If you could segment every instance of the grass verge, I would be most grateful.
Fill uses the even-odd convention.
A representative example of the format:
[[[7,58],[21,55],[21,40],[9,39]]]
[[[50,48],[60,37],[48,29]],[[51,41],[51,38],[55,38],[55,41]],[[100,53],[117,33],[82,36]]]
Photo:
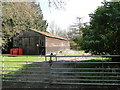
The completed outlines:
[[[44,61],[44,57],[40,57],[30,56],[20,56],[12,57],[4,56],[3,59],[4,59],[4,63],[0,63],[0,66],[4,66],[4,73],[9,73],[13,71],[11,70],[17,70],[21,69],[21,68],[26,66],[27,67],[29,66],[24,64],[29,64],[34,61]],[[28,65],[30,66],[28,67],[34,67],[32,66]],[[2,69],[2,68],[1,67],[1,69]],[[1,73],[2,73],[2,72],[1,71]]]

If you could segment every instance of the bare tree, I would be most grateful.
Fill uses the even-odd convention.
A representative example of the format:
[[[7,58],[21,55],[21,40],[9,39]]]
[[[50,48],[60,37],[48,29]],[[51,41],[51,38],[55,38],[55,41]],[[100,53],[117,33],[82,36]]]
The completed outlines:
[[[48,27],[48,32],[51,34],[55,35],[59,35],[59,34],[61,30],[61,28],[56,24],[54,20],[52,21],[51,22]]]
[[[55,35],[60,36],[67,39],[68,40],[69,39],[68,32],[68,31],[63,30],[54,22],[56,21],[52,21],[49,26],[48,28],[48,32],[51,34]]]
[[[66,4],[68,0],[48,0],[49,4],[49,7],[55,7],[57,9],[64,9],[64,7]]]
[[[76,17],[76,21],[72,26],[71,24],[69,28],[69,32],[67,32],[67,33],[69,40],[72,40],[77,36],[82,34],[81,28],[82,28],[83,23],[81,23],[81,19],[83,18],[80,17]]]

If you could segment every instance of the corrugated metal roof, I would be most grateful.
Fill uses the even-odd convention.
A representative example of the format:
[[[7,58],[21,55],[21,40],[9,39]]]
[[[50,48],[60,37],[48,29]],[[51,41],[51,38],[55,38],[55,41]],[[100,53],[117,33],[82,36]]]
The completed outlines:
[[[59,39],[66,40],[65,38],[58,36],[54,35],[41,31],[39,31],[35,29],[30,29],[41,34],[46,36]]]

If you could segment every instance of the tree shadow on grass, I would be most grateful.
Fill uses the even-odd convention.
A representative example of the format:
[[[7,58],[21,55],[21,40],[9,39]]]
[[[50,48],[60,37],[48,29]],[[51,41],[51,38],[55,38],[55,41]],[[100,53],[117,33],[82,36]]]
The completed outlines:
[[[119,90],[120,88],[118,86],[112,87],[114,86],[105,86],[83,85],[76,86],[72,85],[51,85],[51,80],[54,81],[55,81],[56,78],[51,78],[51,74],[50,63],[48,62],[32,62],[34,63],[30,63],[23,65],[23,67],[16,71],[6,74],[4,79],[2,80],[11,80],[8,82],[4,81],[3,84],[3,88],[69,88],[67,87],[73,88],[71,87],[78,88],[83,88],[83,90],[90,90],[90,87],[93,90],[95,90],[95,87],[98,90],[102,88],[102,90],[112,90],[116,88],[116,90],[118,89]],[[99,68],[97,69],[102,68],[120,68],[119,64],[114,64],[108,63],[102,64],[104,63],[98,64],[100,63],[95,64],[97,63],[92,64],[88,63],[75,63],[75,62],[67,64],[59,63],[60,61],[58,63],[54,63],[53,61],[52,68]],[[105,78],[98,78],[94,77],[95,76],[101,76],[100,74],[94,73],[96,74],[90,73],[86,73],[88,74],[63,74],[63,76],[67,75],[68,76],[86,76],[87,77],[76,78],[73,79],[99,79],[103,80],[108,79],[110,80],[109,74],[104,75],[106,74],[100,73],[104,76],[108,76]],[[95,70],[77,70],[67,70],[66,72],[95,72]],[[98,72],[120,72],[120,70],[117,70],[117,71],[113,69],[114,70],[98,70]],[[64,72],[63,70],[57,70],[53,72]],[[70,79],[72,78],[68,78],[62,77],[64,78],[57,78],[60,79]],[[120,76],[120,74],[114,74],[114,76]],[[87,82],[81,81],[78,83],[85,83]],[[88,78],[87,76],[94,76],[92,77],[93,78]],[[119,80],[120,78],[114,78],[115,80]],[[61,74],[57,74],[58,76],[62,76]],[[66,61],[63,60],[62,62],[66,62]],[[72,61],[67,61],[67,62],[71,62]],[[85,62],[87,62],[86,60]],[[88,83],[90,83],[89,81]],[[120,83],[119,81],[118,83]],[[99,84],[99,81],[98,82]]]
[[[49,82],[47,78],[49,78],[49,63],[43,62],[32,62],[34,63],[30,63],[23,65],[23,67],[16,71],[14,71],[10,72],[5,75],[4,76],[3,81],[4,79],[3,84],[3,88],[36,88],[43,87],[47,87],[47,83],[50,83]],[[46,83],[46,84],[43,85],[43,83]]]

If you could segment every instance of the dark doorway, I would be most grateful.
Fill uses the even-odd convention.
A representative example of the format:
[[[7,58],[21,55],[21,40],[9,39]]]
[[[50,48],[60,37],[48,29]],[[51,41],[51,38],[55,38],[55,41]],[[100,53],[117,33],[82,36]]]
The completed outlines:
[[[39,47],[39,54],[41,55],[45,55],[45,47]]]

